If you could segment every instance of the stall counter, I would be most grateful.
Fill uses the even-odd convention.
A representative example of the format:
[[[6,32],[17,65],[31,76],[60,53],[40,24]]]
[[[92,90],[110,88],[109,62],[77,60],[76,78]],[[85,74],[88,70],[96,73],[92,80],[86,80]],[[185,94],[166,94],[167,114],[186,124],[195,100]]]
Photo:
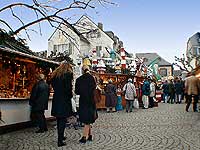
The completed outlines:
[[[14,124],[22,123],[30,121],[30,110],[29,99],[25,98],[0,98],[0,105],[1,117],[2,121],[0,121],[0,127],[5,126],[11,125]],[[51,117],[51,111],[52,99],[51,97],[48,103],[48,110],[45,111],[45,117],[47,118]]]

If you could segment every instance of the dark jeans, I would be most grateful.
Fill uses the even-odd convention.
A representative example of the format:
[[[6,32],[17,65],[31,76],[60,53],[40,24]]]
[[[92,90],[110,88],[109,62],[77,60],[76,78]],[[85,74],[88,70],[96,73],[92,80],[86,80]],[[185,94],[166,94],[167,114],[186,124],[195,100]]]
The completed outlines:
[[[44,110],[39,111],[35,112],[36,117],[36,121],[38,126],[40,130],[47,130],[47,128],[46,119],[44,114]]]
[[[155,97],[149,97],[149,106],[150,108],[154,107],[154,99],[153,98]]]
[[[199,98],[198,95],[187,95],[186,99],[187,103],[186,107],[186,111],[188,111],[189,108],[192,101],[192,96],[194,98],[193,109],[194,113],[195,112],[197,111],[197,107],[198,99]]]
[[[133,106],[133,100],[126,100],[126,111],[127,113],[130,108],[130,112],[132,112]]]
[[[56,117],[57,121],[57,128],[58,138],[58,142],[62,142],[64,137],[64,133],[66,121],[66,118],[64,117]]]
[[[175,98],[175,93],[170,93],[169,96],[169,101],[168,99],[169,103],[172,103],[173,105]]]

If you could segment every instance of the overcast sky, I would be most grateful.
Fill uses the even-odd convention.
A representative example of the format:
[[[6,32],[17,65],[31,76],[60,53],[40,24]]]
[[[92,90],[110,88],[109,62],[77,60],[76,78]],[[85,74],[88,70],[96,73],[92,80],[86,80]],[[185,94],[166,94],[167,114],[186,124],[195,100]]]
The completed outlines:
[[[189,37],[196,33],[200,31],[200,14],[199,10],[200,4],[200,0],[111,0],[119,5],[117,6],[108,6],[104,7],[98,6],[96,10],[69,12],[72,14],[76,14],[75,20],[84,13],[87,13],[95,23],[102,22],[104,26],[104,31],[113,31],[124,43],[125,50],[131,53],[144,52],[156,52],[162,57],[166,60],[170,62],[174,62],[174,56],[181,57],[183,53],[185,53],[187,41]],[[55,30],[43,25],[42,32],[42,36],[32,33],[31,41],[28,42],[31,50],[36,51],[47,50],[48,46],[48,39]],[[0,7],[4,5],[13,1],[15,2],[18,0],[1,0]],[[8,15],[0,14],[0,19],[8,19]],[[29,15],[25,12],[21,12],[21,15]],[[26,18],[31,18],[31,15]],[[22,1],[28,1],[26,0],[19,0]]]

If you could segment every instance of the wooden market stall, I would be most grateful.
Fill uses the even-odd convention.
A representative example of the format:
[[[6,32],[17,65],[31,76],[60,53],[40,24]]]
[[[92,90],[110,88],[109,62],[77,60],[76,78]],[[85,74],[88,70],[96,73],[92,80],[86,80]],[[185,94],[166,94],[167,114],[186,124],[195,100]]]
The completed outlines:
[[[0,122],[0,128],[11,125],[25,122],[30,121],[30,110],[29,101],[30,94],[32,87],[35,82],[36,75],[39,73],[43,73],[47,77],[54,68],[58,66],[58,62],[51,61],[46,59],[40,58],[39,57],[24,53],[5,47],[0,47],[0,110],[1,118],[4,123]],[[45,113],[46,117],[50,117],[50,108]],[[51,99],[48,106],[51,107]]]
[[[109,79],[112,79],[113,83],[117,88],[117,85],[121,85],[122,89],[123,87],[127,82],[128,78],[132,78],[133,82],[134,80],[134,85],[136,86],[136,90],[138,98],[139,101],[142,106],[141,101],[142,97],[141,92],[141,86],[144,79],[143,77],[139,77],[131,75],[125,74],[113,74],[109,73],[101,74],[96,73],[95,75],[100,82],[102,84],[100,85],[104,92],[104,88],[106,84],[107,84]],[[97,109],[102,109],[106,108],[105,103],[105,95],[103,91],[101,94],[101,98],[100,102],[97,103]],[[125,107],[126,104],[124,96],[122,96],[122,105]]]

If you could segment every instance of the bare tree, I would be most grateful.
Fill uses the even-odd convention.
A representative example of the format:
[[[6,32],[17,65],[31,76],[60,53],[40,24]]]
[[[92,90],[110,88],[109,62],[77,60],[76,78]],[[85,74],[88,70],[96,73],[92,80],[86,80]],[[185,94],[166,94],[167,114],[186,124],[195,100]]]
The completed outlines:
[[[108,5],[116,5],[110,0],[67,0],[69,1],[61,0],[40,0],[32,0],[32,4],[30,4],[30,1],[26,3],[20,2],[14,2],[0,8],[0,15],[4,13],[8,13],[8,12],[12,15],[13,19],[19,23],[19,26],[15,27],[13,27],[11,23],[10,24],[8,20],[2,19],[0,17],[0,22],[7,28],[11,31],[11,35],[17,36],[20,32],[25,31],[26,35],[30,40],[29,32],[32,31],[39,33],[35,30],[31,30],[33,29],[29,28],[35,25],[38,25],[40,35],[41,33],[42,35],[41,28],[41,23],[44,22],[48,22],[51,27],[56,28],[61,31],[64,32],[60,26],[65,25],[69,25],[69,20],[72,16],[63,17],[64,14],[70,10],[83,9],[83,10],[88,8],[93,9],[95,9],[97,5],[105,6]],[[34,18],[28,22],[24,20],[22,16],[17,13],[16,9],[24,10],[24,12],[29,12],[27,13],[32,14],[31,18]]]
[[[173,63],[175,66],[179,67],[179,69],[183,71],[190,72],[193,70],[195,70],[195,67],[198,67],[196,66],[200,65],[200,55],[195,55],[190,52],[189,55],[185,56],[185,54],[183,54],[181,58],[180,58],[176,56],[175,57],[175,61],[177,62]],[[195,66],[193,66],[192,63],[192,61],[195,61]]]

